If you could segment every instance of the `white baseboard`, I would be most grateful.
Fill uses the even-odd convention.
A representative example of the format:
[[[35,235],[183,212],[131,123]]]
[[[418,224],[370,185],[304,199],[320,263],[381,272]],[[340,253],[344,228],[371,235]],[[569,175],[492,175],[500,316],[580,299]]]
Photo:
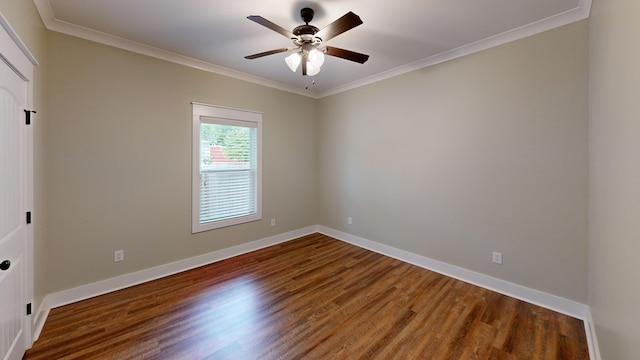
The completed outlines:
[[[49,304],[48,297],[49,296],[45,296],[39,307],[38,311],[36,313],[32,326],[32,332],[33,330],[32,339],[34,343],[38,339],[43,328],[47,318],[50,311],[53,307]]]
[[[317,232],[317,226],[311,226],[303,229],[296,230],[243,244],[182,260],[127,274],[50,294],[43,299],[38,311],[34,326],[34,341],[38,339],[50,310],[54,308],[62,306],[146,282],[195,268],[253,251]]]
[[[589,349],[590,360],[601,360],[597,342],[595,330],[589,307],[587,305],[513,283],[439,261],[379,243],[323,226],[318,226],[318,232],[369,250],[454,278],[469,283],[536,305],[583,320]]]
[[[34,325],[34,342],[38,338],[48,315],[50,309],[160,278],[270,246],[310,234],[318,232],[357,246],[469,283],[561,313],[580,319],[584,321],[591,360],[600,360],[595,331],[589,307],[586,305],[550,294],[439,261],[323,226],[316,225],[209,253],[108,279],[47,295],[40,306]]]
[[[320,226],[317,231],[332,237],[381,254],[451,277],[469,283],[527,302],[547,308],[557,312],[581,319],[586,319],[588,307],[583,304],[503,280],[469,270],[399,249],[326,227]]]
[[[595,325],[590,309],[589,310],[587,316],[587,320],[585,320],[585,328],[589,350],[590,360],[602,360],[597,339]]]

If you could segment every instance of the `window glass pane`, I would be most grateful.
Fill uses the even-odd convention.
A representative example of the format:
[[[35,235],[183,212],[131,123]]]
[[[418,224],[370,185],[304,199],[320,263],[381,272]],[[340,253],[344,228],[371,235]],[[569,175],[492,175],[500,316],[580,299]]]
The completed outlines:
[[[261,199],[261,150],[262,114],[258,112],[234,109],[192,102],[193,109],[192,158],[192,231],[194,233],[255,221],[262,220]]]
[[[200,123],[200,159],[199,163],[200,181],[200,214],[199,223],[205,223],[255,214],[257,210],[257,129],[248,127],[217,124],[211,123]]]

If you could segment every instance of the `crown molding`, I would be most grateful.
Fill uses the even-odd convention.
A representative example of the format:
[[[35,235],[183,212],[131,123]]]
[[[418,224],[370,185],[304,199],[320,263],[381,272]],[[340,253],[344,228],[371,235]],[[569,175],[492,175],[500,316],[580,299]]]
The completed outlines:
[[[321,98],[347,91],[417,70],[458,58],[521,39],[582,20],[588,18],[590,14],[592,0],[579,0],[578,6],[573,9],[496,35],[453,49],[446,51],[412,63],[405,65],[341,86],[318,93],[318,97]]]
[[[57,32],[132,52],[178,64],[197,69],[245,81],[293,93],[304,96],[310,97],[310,93],[299,88],[291,86],[238,71],[161,49],[137,42],[63,21],[56,18],[49,0],[33,0],[45,26],[48,30]]]
[[[0,27],[4,29],[3,33],[3,50],[5,53],[6,59],[0,59],[0,61],[5,60],[5,63],[15,69],[24,80],[31,81],[31,77],[30,72],[24,69],[30,69],[34,65],[38,66],[38,61],[30,51],[26,45],[4,16],[0,12]]]
[[[115,36],[62,21],[56,18],[49,0],[33,0],[45,26],[49,30],[88,40],[197,69],[245,81],[288,92],[303,96],[317,99],[337,94],[427,67],[485,50],[588,18],[590,14],[592,0],[579,0],[576,8],[567,11],[466,45],[431,56],[412,63],[394,68],[369,77],[324,91],[316,92],[305,90],[224,67]]]

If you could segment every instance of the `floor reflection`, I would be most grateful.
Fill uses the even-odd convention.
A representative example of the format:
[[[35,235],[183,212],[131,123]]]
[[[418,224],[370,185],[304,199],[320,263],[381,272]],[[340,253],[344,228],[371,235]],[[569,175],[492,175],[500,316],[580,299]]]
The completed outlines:
[[[218,285],[200,298],[198,307],[202,306],[205,313],[201,314],[205,333],[211,345],[215,344],[225,346],[235,343],[239,344],[255,335],[256,328],[260,320],[259,298],[260,294],[257,280],[250,276],[243,276]]]

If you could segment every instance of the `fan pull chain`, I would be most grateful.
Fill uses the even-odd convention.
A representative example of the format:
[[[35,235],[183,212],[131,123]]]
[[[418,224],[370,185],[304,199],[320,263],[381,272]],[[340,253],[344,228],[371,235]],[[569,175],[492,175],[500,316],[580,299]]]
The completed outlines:
[[[307,77],[306,82],[305,90],[308,90],[309,88],[309,77],[308,79]],[[315,80],[312,80],[311,85],[315,85]]]

